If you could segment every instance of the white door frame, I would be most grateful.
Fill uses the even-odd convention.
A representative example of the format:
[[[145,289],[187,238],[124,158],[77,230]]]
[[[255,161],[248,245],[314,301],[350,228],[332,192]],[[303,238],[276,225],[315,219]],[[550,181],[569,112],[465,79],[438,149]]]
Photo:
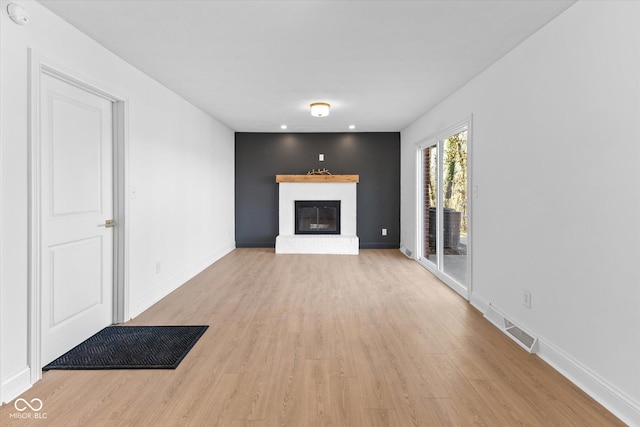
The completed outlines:
[[[29,266],[28,289],[29,308],[28,329],[28,357],[30,369],[30,380],[32,384],[42,378],[41,353],[41,256],[42,234],[40,218],[42,214],[40,201],[41,189],[41,170],[40,157],[41,151],[40,114],[41,78],[45,74],[54,77],[112,102],[113,142],[113,180],[114,206],[113,213],[116,224],[114,228],[113,281],[113,323],[121,323],[128,319],[128,224],[128,205],[126,199],[128,180],[128,158],[127,117],[128,101],[123,97],[68,70],[29,50],[30,69],[29,82],[29,204]]]
[[[416,260],[455,291],[466,299],[470,301],[473,290],[472,278],[473,240],[473,199],[472,186],[473,172],[472,168],[473,160],[473,143],[472,114],[465,119],[446,128],[418,142],[417,149],[416,178],[417,182],[416,207]],[[467,168],[467,194],[468,220],[467,224],[468,230],[467,257],[467,280],[466,287],[461,285],[454,279],[429,263],[421,261],[420,257],[424,255],[424,226],[423,222],[424,208],[424,172],[422,154],[423,149],[432,146],[438,147],[438,167],[442,160],[442,153],[440,141],[467,129],[467,153],[468,157]],[[437,215],[437,234],[440,235],[443,225],[441,215]],[[443,255],[441,246],[437,252],[439,259]],[[442,204],[440,191],[438,191],[438,205]],[[440,176],[440,170],[437,175]]]

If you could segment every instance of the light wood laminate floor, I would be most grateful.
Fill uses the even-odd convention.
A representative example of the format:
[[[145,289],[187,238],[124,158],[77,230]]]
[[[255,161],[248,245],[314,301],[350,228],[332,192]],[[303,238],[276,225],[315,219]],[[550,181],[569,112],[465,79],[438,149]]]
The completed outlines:
[[[9,415],[16,412],[11,402],[0,409],[1,426],[179,426],[424,426],[607,426],[624,424],[538,358],[528,354],[482,318],[481,314],[427,271],[395,250],[362,250],[359,256],[275,255],[272,249],[237,249],[129,323],[135,325],[210,324],[210,328],[175,370],[50,371],[21,398],[42,398],[47,420],[11,420]]]

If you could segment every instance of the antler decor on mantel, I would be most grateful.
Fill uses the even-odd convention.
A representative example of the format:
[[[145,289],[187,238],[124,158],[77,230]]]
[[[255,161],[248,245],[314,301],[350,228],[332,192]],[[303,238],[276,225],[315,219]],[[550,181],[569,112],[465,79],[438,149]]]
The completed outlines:
[[[325,168],[323,169],[317,169],[319,170],[312,169],[312,170],[307,172],[307,175],[333,175],[329,171],[329,170]]]

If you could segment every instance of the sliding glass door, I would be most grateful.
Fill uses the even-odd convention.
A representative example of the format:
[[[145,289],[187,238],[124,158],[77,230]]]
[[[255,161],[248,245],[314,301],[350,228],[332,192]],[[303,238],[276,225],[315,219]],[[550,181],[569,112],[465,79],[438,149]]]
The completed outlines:
[[[468,177],[468,126],[464,125],[452,131],[444,139],[435,139],[420,146],[419,153],[419,235],[418,261],[435,273],[457,291],[467,297],[469,262],[469,228]]]

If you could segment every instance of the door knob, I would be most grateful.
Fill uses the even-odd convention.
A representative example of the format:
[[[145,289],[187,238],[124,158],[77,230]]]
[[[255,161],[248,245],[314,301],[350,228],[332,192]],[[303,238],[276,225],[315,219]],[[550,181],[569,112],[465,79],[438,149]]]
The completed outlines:
[[[111,228],[115,226],[115,221],[111,219],[112,220],[106,220],[104,224],[100,224],[99,226],[104,226],[106,228]]]

